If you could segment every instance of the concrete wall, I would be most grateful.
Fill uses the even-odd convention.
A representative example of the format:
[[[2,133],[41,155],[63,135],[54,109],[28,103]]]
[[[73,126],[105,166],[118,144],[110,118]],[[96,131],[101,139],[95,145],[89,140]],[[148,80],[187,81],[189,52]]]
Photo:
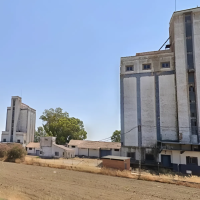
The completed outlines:
[[[143,147],[147,147],[154,146],[157,142],[157,136],[156,131],[157,133],[156,124],[156,120],[155,115],[156,117],[155,108],[155,81],[153,76],[141,77],[141,109],[142,129],[142,145]]]
[[[119,151],[115,151],[115,149],[112,149],[111,154],[112,155],[116,156],[120,156],[120,148]]]
[[[196,90],[197,108],[198,123],[199,131],[199,136],[200,134],[200,12],[195,12],[193,15],[193,34],[194,38],[193,42],[194,50],[194,59],[196,74]]]
[[[1,139],[2,143],[5,138],[7,143],[9,140],[10,142],[10,137],[9,132],[4,132],[3,130],[1,137]]]
[[[19,131],[27,133],[27,122],[28,114],[27,116],[28,110],[22,110],[20,111],[19,122],[21,123],[18,124],[17,131]]]
[[[82,156],[88,156],[88,149],[85,149],[79,148],[78,152],[80,153],[77,155]]]
[[[125,168],[125,162],[126,164],[126,170],[129,170],[130,168],[130,159],[128,159],[124,161],[118,160],[102,159],[103,163],[103,167],[109,168],[113,168],[121,170],[124,170]]]
[[[30,155],[36,155],[36,151],[38,150],[41,151],[41,149],[39,148],[32,148],[32,150],[29,149],[31,148],[27,148],[27,154]]]
[[[64,157],[64,152],[65,150],[55,145],[52,145],[52,156],[56,158],[63,157]],[[55,153],[56,152],[60,153],[59,154],[59,156],[56,156]]]
[[[78,147],[74,145],[72,145],[76,147],[74,149],[71,144],[70,146],[69,144],[69,148],[73,148],[71,149],[75,150],[75,155],[79,155],[78,151]]]
[[[40,137],[40,146],[43,147],[51,147],[52,145],[55,141],[55,137]]]
[[[126,133],[121,137],[124,137],[124,146],[137,146],[138,144],[138,129],[136,128],[132,130],[131,130],[132,128],[137,126],[138,125],[137,118],[137,95],[136,78],[134,77],[130,77],[132,78],[124,78],[123,83],[124,83],[123,87],[124,87],[124,126],[124,132],[121,133]]]
[[[190,151],[185,151],[185,152],[181,154],[180,151],[172,150],[171,151],[167,150],[167,151],[164,150],[160,153],[159,158],[160,163],[161,161],[161,155],[171,155],[171,162],[174,164],[182,164],[186,165],[186,157],[188,156],[193,157],[197,157],[198,159],[198,166],[200,166],[200,152]]]
[[[10,142],[11,135],[12,115],[14,109],[14,117],[13,136],[13,142],[17,142],[17,141],[19,138],[16,134],[20,132],[25,133],[25,136],[22,138],[20,135],[20,141],[22,139],[22,143],[25,144],[27,144],[31,142],[34,142],[35,124],[36,118],[36,111],[27,106],[23,104],[22,105],[21,98],[17,96],[16,97],[12,97],[11,102],[11,107],[8,107],[7,109],[6,128],[7,132],[9,132],[8,141]],[[15,106],[13,106],[13,100],[15,100]]]
[[[99,149],[89,149],[89,157],[99,157],[100,154]]]
[[[51,157],[49,158],[53,157],[52,151],[52,147],[41,147],[42,155],[40,156],[45,157]]]
[[[6,131],[10,132],[8,131],[10,131],[11,117],[11,109],[7,109],[7,113],[6,126]]]
[[[34,141],[35,125],[36,117],[36,113],[34,111],[30,110],[28,110],[28,116],[27,131],[27,143],[32,142]]]
[[[30,148],[27,148],[27,154],[34,155],[36,154],[35,148],[31,148],[31,151]]]
[[[161,136],[162,140],[178,140],[177,133],[177,113],[176,102],[175,83],[175,79],[174,75],[161,75],[163,76],[159,76],[159,89],[160,109],[160,120],[161,132]]]
[[[179,129],[179,133],[182,133],[182,142],[190,142],[190,129],[188,128],[182,128],[185,127],[190,127],[189,101],[188,96],[189,91],[188,87],[187,74],[187,64],[186,60],[187,56],[186,53],[185,34],[185,30],[184,15],[181,15],[174,17],[174,31],[175,51],[176,72],[177,97],[178,105],[178,115]]]

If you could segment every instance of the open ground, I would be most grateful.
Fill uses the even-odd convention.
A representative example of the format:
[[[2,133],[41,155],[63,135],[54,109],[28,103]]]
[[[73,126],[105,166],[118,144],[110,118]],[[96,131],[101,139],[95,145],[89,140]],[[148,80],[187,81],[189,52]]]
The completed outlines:
[[[107,200],[122,199],[133,199],[156,200],[165,199],[167,200],[200,199],[200,190],[198,189],[170,184],[166,184],[154,182],[132,179],[108,176],[104,175],[81,172],[63,169],[58,169],[45,167],[12,163],[0,162],[0,198],[10,199],[14,200],[39,199],[86,199],[90,200],[99,199]]]

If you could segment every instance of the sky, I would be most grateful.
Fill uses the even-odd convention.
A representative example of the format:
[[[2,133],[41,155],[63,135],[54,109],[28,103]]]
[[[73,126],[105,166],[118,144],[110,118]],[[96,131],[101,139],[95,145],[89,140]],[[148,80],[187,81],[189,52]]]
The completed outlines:
[[[0,37],[0,66],[1,70],[0,85],[0,131],[4,131],[6,122],[6,113],[7,107],[11,105],[11,96],[22,96],[22,102],[37,110],[36,111],[36,128],[42,125],[42,121],[39,118],[45,109],[61,107],[65,111],[69,113],[70,117],[76,117],[83,121],[87,135],[87,139],[92,140],[100,140],[110,137],[115,130],[120,130],[120,57],[133,56],[137,53],[142,52],[158,50],[168,38],[169,22],[172,15],[175,9],[175,0],[142,0],[138,1],[134,0],[42,0],[0,0],[0,22],[1,26]],[[180,10],[192,8],[200,6],[200,0],[177,0],[176,5],[176,9]]]

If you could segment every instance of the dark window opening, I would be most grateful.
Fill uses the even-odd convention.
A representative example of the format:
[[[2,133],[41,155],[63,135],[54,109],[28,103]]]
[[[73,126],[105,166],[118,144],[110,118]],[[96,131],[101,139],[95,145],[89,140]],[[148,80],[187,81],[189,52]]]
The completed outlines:
[[[126,66],[126,71],[133,71],[134,69],[135,68],[131,65],[132,66]]]
[[[144,64],[143,66],[143,70],[147,70],[151,69],[151,64]]]
[[[3,139],[3,142],[6,142],[6,139]]]
[[[40,154],[42,154],[42,151],[40,151]]]
[[[114,151],[119,151],[119,149],[114,149]]]
[[[75,148],[75,146],[72,146],[72,148]]]
[[[188,79],[189,83],[194,83],[194,73],[190,72],[192,73],[188,73]]]
[[[29,148],[29,150],[32,150],[32,148]]]
[[[191,86],[189,87],[189,91],[194,92],[194,88],[195,87]]]
[[[170,68],[170,62],[165,62],[163,63],[162,64],[162,68]]]
[[[59,156],[59,152],[55,152],[55,156]]]
[[[135,152],[127,152],[127,157],[130,157],[132,159],[130,160],[135,160]]]
[[[149,161],[154,161],[154,155],[152,154],[146,154],[146,160]]]
[[[199,158],[195,157],[186,156],[186,164],[198,165],[198,159]]]
[[[17,143],[20,143],[20,140],[17,140]]]

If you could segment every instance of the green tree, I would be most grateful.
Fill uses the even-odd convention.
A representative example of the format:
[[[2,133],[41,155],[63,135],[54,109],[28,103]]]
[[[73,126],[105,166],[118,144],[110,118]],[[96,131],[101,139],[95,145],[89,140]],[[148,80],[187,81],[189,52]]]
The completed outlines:
[[[46,109],[43,113],[43,115],[39,118],[44,122],[43,127],[48,136],[52,136],[56,137],[56,143],[59,144],[64,144],[72,139],[82,140],[87,138],[87,133],[84,129],[84,127],[83,122],[79,119],[73,117],[69,117],[69,114],[66,112],[62,112],[64,111],[60,108],[52,109],[52,108],[48,110]]]
[[[120,142],[121,140],[121,131],[117,130],[115,130],[112,135],[111,137],[111,141],[114,142]]]
[[[43,127],[41,126],[40,125],[37,129],[37,131],[35,131],[34,140],[34,142],[39,142],[40,141],[40,137],[44,137],[47,136],[47,135]]]

